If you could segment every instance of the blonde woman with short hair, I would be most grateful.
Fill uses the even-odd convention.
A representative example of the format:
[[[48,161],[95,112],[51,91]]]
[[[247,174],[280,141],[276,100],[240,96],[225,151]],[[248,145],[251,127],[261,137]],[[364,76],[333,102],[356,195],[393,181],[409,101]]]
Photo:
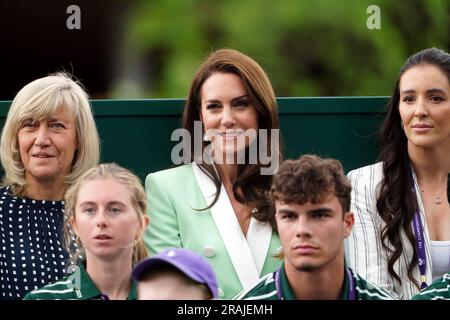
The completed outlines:
[[[4,248],[0,257],[0,299],[21,299],[28,292],[60,278],[64,273],[68,254],[64,249],[60,238],[63,228],[63,200],[66,189],[80,176],[90,168],[96,165],[99,159],[99,138],[87,94],[79,84],[62,72],[32,81],[21,89],[13,100],[3,128],[0,144],[0,158],[5,174],[0,192],[0,221],[3,227],[0,233],[0,238]]]

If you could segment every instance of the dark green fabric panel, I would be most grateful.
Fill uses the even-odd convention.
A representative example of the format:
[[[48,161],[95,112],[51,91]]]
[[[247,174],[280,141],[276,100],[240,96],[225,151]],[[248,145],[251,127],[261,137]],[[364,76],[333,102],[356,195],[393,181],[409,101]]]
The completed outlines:
[[[377,131],[383,115],[383,109],[388,97],[312,97],[310,98],[278,98],[280,109],[281,131],[284,142],[285,158],[294,158],[306,153],[316,153],[322,156],[331,157],[341,160],[346,171],[375,161],[377,154]],[[101,140],[102,162],[114,162],[133,170],[144,180],[146,173],[172,167],[170,156],[172,148],[178,141],[171,141],[171,134],[173,130],[180,127],[184,99],[150,99],[148,100],[93,100],[92,104]],[[0,125],[3,126],[11,101],[0,101]]]

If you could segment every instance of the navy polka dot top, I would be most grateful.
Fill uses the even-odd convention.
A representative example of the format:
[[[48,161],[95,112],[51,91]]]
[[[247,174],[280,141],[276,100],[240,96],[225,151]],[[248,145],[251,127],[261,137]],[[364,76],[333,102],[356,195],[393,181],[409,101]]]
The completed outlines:
[[[15,197],[10,194],[10,186],[0,188],[0,295],[0,299],[21,299],[29,292],[57,280],[63,275],[69,256],[62,244],[64,205],[64,201],[49,201]]]

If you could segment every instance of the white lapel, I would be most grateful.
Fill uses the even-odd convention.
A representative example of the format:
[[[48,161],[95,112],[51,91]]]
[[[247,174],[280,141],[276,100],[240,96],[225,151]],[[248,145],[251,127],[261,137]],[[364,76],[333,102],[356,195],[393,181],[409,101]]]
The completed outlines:
[[[248,232],[248,239],[246,239],[241,229],[225,189],[222,184],[220,195],[214,206],[210,209],[213,219],[227,250],[229,256],[243,288],[246,289],[255,284],[259,279],[264,262],[268,252],[272,231],[271,225],[259,222],[252,218],[250,224]],[[193,171],[201,191],[208,206],[212,203],[216,190],[213,181],[200,169],[196,163],[193,163]]]
[[[269,251],[269,249],[272,233],[272,228],[270,224],[261,222],[251,217],[249,228],[247,234],[247,241],[251,249],[259,275],[261,275],[265,260]]]

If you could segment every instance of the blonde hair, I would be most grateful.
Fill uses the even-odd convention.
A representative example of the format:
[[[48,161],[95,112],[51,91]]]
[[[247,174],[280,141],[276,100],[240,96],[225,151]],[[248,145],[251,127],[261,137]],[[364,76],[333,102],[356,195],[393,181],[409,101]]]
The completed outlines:
[[[31,119],[39,121],[48,117],[60,108],[67,110],[76,119],[76,133],[78,148],[74,156],[71,173],[66,177],[66,182],[70,185],[88,169],[98,164],[99,158],[99,139],[97,130],[87,94],[80,85],[71,79],[70,75],[62,73],[57,74],[38,79],[28,84],[20,90],[14,99],[9,110],[0,140],[0,157],[5,173],[3,185],[11,185],[15,195],[21,195],[26,187],[25,169],[21,160],[18,141],[18,133],[24,122]]]
[[[126,187],[130,192],[132,205],[138,216],[141,226],[143,223],[143,218],[146,214],[147,201],[145,192],[140,179],[130,171],[114,163],[105,163],[92,168],[83,174],[67,191],[65,195],[65,202],[64,233],[66,246],[72,257],[72,263],[76,263],[80,256],[85,256],[84,249],[81,242],[77,241],[77,250],[73,244],[73,232],[70,225],[71,220],[75,221],[76,205],[80,188],[86,182],[90,181],[110,178],[115,180]],[[132,262],[133,264],[147,257],[147,251],[141,234],[133,247],[133,257]]]

